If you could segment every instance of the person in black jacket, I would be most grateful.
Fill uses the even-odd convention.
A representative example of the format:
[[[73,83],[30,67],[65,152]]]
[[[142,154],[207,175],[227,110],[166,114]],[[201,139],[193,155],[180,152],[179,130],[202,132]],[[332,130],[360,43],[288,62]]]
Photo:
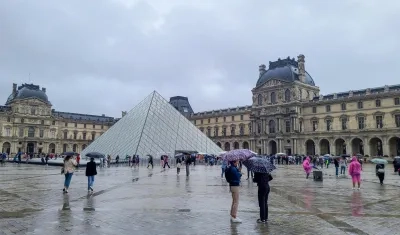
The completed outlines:
[[[336,177],[338,177],[339,166],[339,162],[337,158],[335,158],[334,161],[335,169]]]
[[[94,176],[97,175],[96,164],[94,160],[94,158],[90,158],[91,161],[87,163],[86,170],[86,175],[88,178],[88,192],[93,192],[93,190]]]
[[[260,219],[257,220],[258,223],[266,223],[268,219],[268,197],[270,190],[269,181],[273,178],[267,173],[256,173],[258,172],[254,173],[254,179],[253,181],[257,183],[258,187],[258,198],[260,210]]]

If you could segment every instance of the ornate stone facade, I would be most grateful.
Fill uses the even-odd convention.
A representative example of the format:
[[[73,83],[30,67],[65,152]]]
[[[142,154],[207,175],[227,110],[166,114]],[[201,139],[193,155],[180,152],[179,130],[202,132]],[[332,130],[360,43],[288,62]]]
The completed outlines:
[[[61,153],[67,151],[72,151],[79,152],[83,149],[93,140],[103,133],[115,122],[114,118],[108,117],[104,115],[99,116],[55,111],[52,107],[51,103],[48,101],[45,88],[39,89],[39,86],[28,84],[23,84],[17,90],[17,85],[13,83],[13,90],[5,106],[0,106],[0,144],[2,152],[6,152],[12,155],[16,154],[18,151],[32,153]]]
[[[191,115],[190,119],[194,125],[196,125],[199,129],[216,142],[218,146],[227,151],[233,149],[245,148],[249,148],[250,118],[250,114],[251,106],[241,106],[243,107],[231,108],[227,109],[204,112],[196,113]]]
[[[391,157],[400,155],[400,85],[388,86],[322,95],[311,77],[305,70],[305,55],[299,55],[297,61],[289,58],[270,63],[269,69],[265,71],[265,65],[259,66],[260,76],[256,86],[252,91],[253,105],[249,108],[243,109],[242,115],[246,117],[246,126],[250,124],[245,135],[241,136],[241,141],[249,143],[250,149],[261,154],[271,154],[281,152],[292,154],[359,154],[371,156],[382,156],[386,155]],[[229,122],[220,121],[216,124],[214,119],[222,120],[230,115],[226,110],[209,112],[195,113],[191,118],[196,121],[196,125],[204,131],[218,127],[229,126]],[[235,138],[215,136],[212,131],[210,136],[216,142],[220,142],[223,149],[226,141],[231,147]],[[197,120],[203,120],[200,125]],[[212,122],[208,123],[209,118]]]

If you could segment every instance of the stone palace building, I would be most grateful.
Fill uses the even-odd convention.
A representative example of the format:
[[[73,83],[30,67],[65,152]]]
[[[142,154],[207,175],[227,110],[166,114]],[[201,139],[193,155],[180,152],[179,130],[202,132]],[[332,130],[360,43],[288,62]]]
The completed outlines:
[[[12,155],[20,151],[30,153],[60,153],[68,151],[81,152],[90,142],[103,133],[116,121],[114,118],[103,115],[99,116],[55,111],[46,94],[46,89],[32,84],[23,84],[17,88],[17,84],[13,84],[11,93],[4,106],[0,106],[0,145],[2,148],[2,152],[6,152]]]
[[[255,86],[252,90],[252,104],[247,106],[194,113],[190,117],[193,123],[225,150],[241,148],[248,148],[261,154],[271,154],[281,152],[289,154],[331,154],[336,155],[358,153],[367,156],[400,156],[400,85],[385,86],[323,95],[311,76],[305,69],[305,55],[299,55],[297,60],[288,58],[269,63],[268,70],[265,65],[259,65],[259,77]]]

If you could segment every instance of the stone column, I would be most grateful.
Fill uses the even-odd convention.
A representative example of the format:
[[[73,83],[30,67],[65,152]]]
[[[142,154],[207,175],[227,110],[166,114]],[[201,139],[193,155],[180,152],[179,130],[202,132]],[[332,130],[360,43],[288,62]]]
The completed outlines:
[[[372,155],[370,153],[370,149],[369,142],[367,137],[366,137],[361,140],[363,140],[364,154],[365,155],[370,155],[368,156]],[[351,151],[349,154],[353,154]]]
[[[265,140],[265,154],[269,154],[269,151],[268,140]]]
[[[281,119],[277,118],[276,127],[277,130],[275,131],[279,132],[280,130],[280,120]]]
[[[383,147],[382,145],[383,150],[382,148],[383,152],[383,155],[389,155],[387,156],[391,157],[390,154],[390,147],[388,142],[388,138],[384,137],[383,139],[382,137],[382,143]]]
[[[316,154],[320,155],[320,151],[319,142],[317,141],[313,143],[315,143],[315,154]]]

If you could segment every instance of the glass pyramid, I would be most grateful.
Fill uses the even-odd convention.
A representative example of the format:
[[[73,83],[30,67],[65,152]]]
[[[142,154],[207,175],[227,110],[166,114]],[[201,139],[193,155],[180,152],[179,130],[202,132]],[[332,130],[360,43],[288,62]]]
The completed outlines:
[[[122,159],[127,155],[138,155],[142,158],[148,154],[157,157],[166,154],[173,156],[176,150],[186,150],[212,154],[217,154],[222,151],[217,145],[196,127],[167,101],[161,95],[154,91],[144,99],[108,130],[94,141],[80,153],[83,156],[90,152],[98,152],[106,155],[110,154],[113,158],[118,154]]]

